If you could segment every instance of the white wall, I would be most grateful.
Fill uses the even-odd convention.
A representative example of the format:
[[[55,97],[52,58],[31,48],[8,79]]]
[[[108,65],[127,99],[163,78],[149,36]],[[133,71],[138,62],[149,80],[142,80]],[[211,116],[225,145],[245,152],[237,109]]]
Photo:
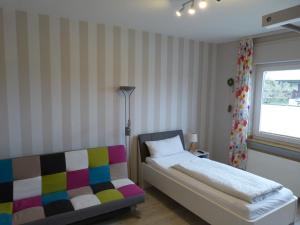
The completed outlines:
[[[184,133],[199,132],[201,148],[208,146],[212,116],[211,97],[213,93],[216,51],[216,45],[192,40],[121,27],[57,17],[53,15],[41,15],[37,12],[26,12],[4,8],[0,9],[0,158],[6,158],[27,155],[49,153],[75,149],[83,149],[96,146],[104,146],[124,143],[124,98],[118,90],[120,85],[132,85],[137,87],[131,98],[132,144],[128,153],[131,167],[131,178],[135,179],[137,172],[137,134],[178,129],[182,129]]]
[[[249,150],[248,160],[247,167],[247,171],[251,172],[258,175],[271,179],[280,183],[286,187],[293,191],[296,196],[300,196],[300,163],[298,162],[279,157],[267,154],[252,150]]]
[[[212,158],[219,161],[226,163],[228,162],[228,148],[230,133],[232,114],[227,112],[227,108],[229,104],[233,104],[234,100],[232,90],[232,88],[227,85],[227,79],[235,77],[236,67],[236,59],[238,46],[239,42],[233,42],[229,43],[223,44],[218,45],[217,60],[217,70],[215,90],[216,90],[215,97],[215,106],[213,139],[213,143]]]

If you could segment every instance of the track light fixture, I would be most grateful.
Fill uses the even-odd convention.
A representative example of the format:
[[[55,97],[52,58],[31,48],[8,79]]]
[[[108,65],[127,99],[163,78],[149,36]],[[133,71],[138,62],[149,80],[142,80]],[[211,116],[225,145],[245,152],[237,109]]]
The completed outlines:
[[[195,4],[195,0],[189,0],[183,3],[181,8],[175,12],[177,17],[181,17],[184,13],[186,11],[189,13],[187,14],[194,15],[196,13]],[[198,1],[198,5],[200,9],[204,9],[207,8],[208,4],[206,0],[196,0]],[[219,2],[222,0],[217,0],[215,1]]]
[[[199,4],[198,4],[200,9],[205,9],[207,6],[207,2],[205,1],[200,1]]]
[[[182,15],[182,11],[184,10],[183,6],[181,9],[176,11],[176,13],[177,17],[181,17]]]
[[[189,9],[188,8],[188,12],[190,15],[194,15],[196,11],[194,6],[194,2],[192,2],[192,3]]]

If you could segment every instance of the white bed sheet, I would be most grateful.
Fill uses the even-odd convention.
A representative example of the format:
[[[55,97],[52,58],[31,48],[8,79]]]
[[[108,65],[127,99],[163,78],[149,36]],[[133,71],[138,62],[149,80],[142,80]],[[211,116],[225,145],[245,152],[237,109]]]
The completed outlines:
[[[295,198],[293,194],[289,189],[283,188],[275,194],[268,197],[262,201],[252,204],[229,195],[211,187],[185,174],[170,167],[178,163],[185,162],[195,159],[196,156],[188,152],[185,152],[161,158],[152,158],[148,157],[146,160],[147,164],[153,167],[166,174],[187,186],[193,190],[206,197],[210,200],[220,205],[230,211],[247,220],[253,220],[257,219],[265,214],[290,201]]]

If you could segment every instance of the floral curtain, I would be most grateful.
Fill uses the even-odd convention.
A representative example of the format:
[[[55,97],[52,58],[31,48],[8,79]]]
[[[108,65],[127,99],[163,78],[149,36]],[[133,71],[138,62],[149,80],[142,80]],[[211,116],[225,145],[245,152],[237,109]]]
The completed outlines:
[[[240,41],[237,64],[237,72],[235,80],[235,102],[233,114],[233,118],[231,132],[229,149],[230,155],[230,164],[235,167],[246,170],[247,154],[247,145],[246,141],[247,139],[249,118],[250,100],[251,78],[252,74],[253,52],[253,40],[251,39]]]

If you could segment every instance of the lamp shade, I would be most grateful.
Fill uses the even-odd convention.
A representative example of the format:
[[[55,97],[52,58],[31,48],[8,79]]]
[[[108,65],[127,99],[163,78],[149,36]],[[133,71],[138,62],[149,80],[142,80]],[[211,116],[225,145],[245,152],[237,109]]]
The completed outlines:
[[[189,141],[192,143],[194,143],[198,142],[198,135],[195,133],[193,133],[189,135]]]
[[[130,92],[134,90],[136,88],[133,86],[120,86],[120,90],[123,91]]]

